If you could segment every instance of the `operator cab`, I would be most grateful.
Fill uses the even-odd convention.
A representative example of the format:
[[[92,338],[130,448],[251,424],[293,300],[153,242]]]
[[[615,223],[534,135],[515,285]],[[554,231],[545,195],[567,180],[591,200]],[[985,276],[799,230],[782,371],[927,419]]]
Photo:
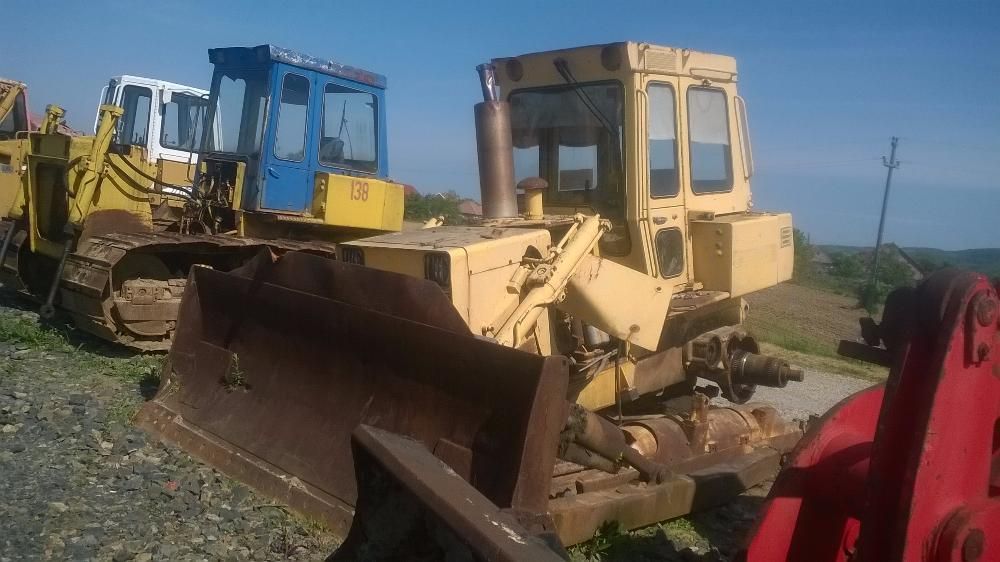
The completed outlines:
[[[148,160],[153,163],[162,159],[174,162],[188,163],[194,160],[191,154],[199,152],[203,126],[208,105],[208,91],[190,86],[144,77],[124,75],[112,78],[102,91],[100,105],[107,104],[122,107],[124,111],[118,122],[115,141],[119,144],[138,146],[146,149]],[[100,114],[98,110],[94,125],[95,133],[99,124]]]
[[[233,206],[245,210],[319,217],[326,209],[326,200],[320,201],[319,191],[326,186],[326,177],[337,176],[366,179],[385,179],[388,173],[384,99],[386,79],[380,75],[327,60],[315,58],[271,45],[209,49],[209,58],[215,68],[211,89],[209,118],[218,125],[206,133],[205,158],[210,161],[239,163],[242,168],[242,188]],[[357,199],[369,199],[368,184],[357,179],[353,185]],[[206,166],[206,174],[220,166]]]
[[[515,183],[534,176],[546,179],[545,214],[598,213],[612,222],[614,228],[600,240],[601,255],[650,275],[670,280],[678,287],[735,290],[729,278],[729,262],[771,264],[779,254],[781,266],[769,276],[769,283],[790,273],[790,254],[784,238],[791,236],[790,216],[751,213],[750,178],[753,172],[745,105],[737,90],[737,66],[733,57],[628,41],[494,59],[495,77],[503,98],[509,101]],[[759,228],[764,232],[760,251],[738,255],[729,236],[717,237],[713,232],[732,228]],[[727,280],[714,282],[715,275]]]

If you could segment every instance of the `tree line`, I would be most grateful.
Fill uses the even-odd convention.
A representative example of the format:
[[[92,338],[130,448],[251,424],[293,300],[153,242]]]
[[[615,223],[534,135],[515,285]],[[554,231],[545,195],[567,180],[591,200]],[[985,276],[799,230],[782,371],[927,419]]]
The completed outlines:
[[[913,286],[916,282],[913,269],[894,245],[886,244],[880,250],[878,277],[874,284],[870,280],[874,251],[844,252],[828,252],[829,264],[819,265],[816,261],[817,253],[823,251],[810,243],[807,234],[796,228],[794,234],[795,257],[793,275],[793,281],[800,284],[816,286],[855,296],[860,306],[873,313],[882,305],[889,292],[898,287]],[[926,264],[918,263],[919,269],[924,274],[948,265],[927,260]]]

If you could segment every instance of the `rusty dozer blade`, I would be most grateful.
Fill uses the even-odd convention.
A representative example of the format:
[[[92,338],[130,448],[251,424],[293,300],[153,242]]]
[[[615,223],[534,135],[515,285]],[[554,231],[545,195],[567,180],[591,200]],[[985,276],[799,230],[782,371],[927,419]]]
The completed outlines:
[[[264,251],[254,261],[230,273],[194,267],[181,304],[176,335],[157,396],[142,408],[136,424],[296,510],[320,518],[343,537],[349,526],[357,498],[350,434],[360,423],[416,439],[497,506],[544,514],[559,435],[564,421],[568,368],[564,357],[543,357],[506,348],[473,336],[437,284],[292,251],[276,261]]]
[[[332,562],[363,560],[441,560],[558,562],[569,558],[552,529],[538,530],[537,518],[516,510],[499,508],[474,487],[460,477],[419,442],[393,433],[363,425],[353,432],[354,458],[360,493],[355,519],[350,532],[342,545],[328,560]]]

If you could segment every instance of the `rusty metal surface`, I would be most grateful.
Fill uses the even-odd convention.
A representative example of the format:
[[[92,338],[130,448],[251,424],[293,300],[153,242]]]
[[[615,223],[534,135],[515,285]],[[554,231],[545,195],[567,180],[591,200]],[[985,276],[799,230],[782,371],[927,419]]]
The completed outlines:
[[[553,499],[550,503],[550,510],[555,521],[562,544],[569,545],[589,540],[606,521],[617,521],[625,529],[637,528],[683,515],[727,501],[744,490],[773,476],[780,466],[781,453],[776,449],[762,448],[687,474],[678,474],[658,485],[626,484],[609,489],[598,489],[592,492]]]
[[[301,253],[290,253],[272,263],[266,254],[232,274],[195,267],[184,294],[175,341],[169,356],[171,367],[154,402],[143,407],[137,423],[161,436],[181,442],[189,451],[222,469],[237,463],[252,476],[233,474],[281,500],[300,495],[294,489],[278,490],[275,482],[295,480],[333,499],[326,504],[343,508],[355,504],[356,492],[350,445],[350,432],[361,423],[415,437],[497,505],[540,511],[545,509],[559,431],[563,423],[568,368],[564,357],[544,357],[508,349],[472,336],[437,285],[422,279],[393,275]],[[330,517],[330,511],[306,509],[318,517]],[[395,296],[384,301],[371,301],[371,294]],[[330,524],[344,525],[343,509]],[[257,485],[260,479],[273,482],[268,486]]]
[[[485,101],[475,105],[474,110],[483,216],[487,219],[497,219],[517,217],[518,213],[515,186],[513,158],[513,150],[510,125],[510,107],[506,101]]]
[[[328,560],[334,561],[419,559],[423,560],[562,561],[565,553],[556,541],[547,542],[525,527],[511,510],[501,509],[453,471],[419,441],[364,425],[355,430],[353,439],[354,461],[359,480],[360,495],[354,523],[344,543]]]
[[[107,234],[121,233],[148,232],[152,231],[152,225],[148,222],[143,221],[139,215],[122,209],[110,209],[108,210],[98,210],[91,213],[85,218],[80,238],[84,240]]]
[[[291,252],[281,257],[277,265],[269,252],[259,252],[247,266],[232,271],[234,275],[263,282],[326,299],[335,300],[376,312],[401,317],[413,322],[429,325],[461,335],[470,335],[469,327],[435,283],[405,275],[323,259],[305,252]]]
[[[561,473],[551,481],[550,508],[561,540],[567,545],[591,539],[604,522],[614,520],[629,529],[676,517],[726,501],[746,489],[774,476],[782,454],[791,450],[802,436],[799,424],[782,420],[773,408],[758,403],[722,408],[709,407],[706,399],[695,399],[688,413],[626,420],[621,428],[628,434],[633,450],[641,452],[668,472],[660,485],[649,482],[636,470],[623,470],[613,475],[594,469],[571,470],[561,465]]]

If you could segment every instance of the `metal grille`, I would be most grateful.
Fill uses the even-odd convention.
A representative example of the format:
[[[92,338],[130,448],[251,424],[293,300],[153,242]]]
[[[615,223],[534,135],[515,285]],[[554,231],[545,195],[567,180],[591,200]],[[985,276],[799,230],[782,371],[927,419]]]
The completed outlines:
[[[645,67],[647,70],[663,72],[677,72],[677,57],[675,53],[671,51],[666,51],[647,50],[645,54]]]
[[[362,248],[349,246],[344,246],[340,248],[341,252],[341,260],[347,263],[358,265],[365,265],[364,252]]]

